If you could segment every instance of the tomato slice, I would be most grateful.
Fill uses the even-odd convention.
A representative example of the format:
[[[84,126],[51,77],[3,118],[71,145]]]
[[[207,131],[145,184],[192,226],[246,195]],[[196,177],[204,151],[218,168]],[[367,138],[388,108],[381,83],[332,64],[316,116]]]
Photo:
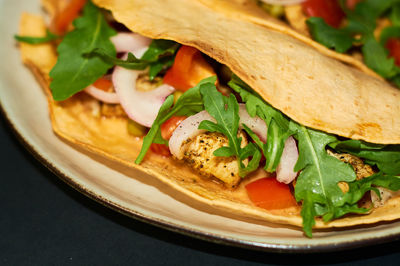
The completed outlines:
[[[245,186],[248,195],[251,201],[257,206],[268,210],[288,208],[288,207],[297,206],[295,199],[290,190],[289,185],[284,184],[277,181],[275,177],[265,177],[267,178],[262,178],[250,183]]]
[[[70,1],[66,7],[59,13],[58,13],[54,19],[53,24],[53,30],[58,34],[62,34],[66,32],[68,28],[68,27],[72,22],[79,14],[82,9],[85,5],[87,1],[88,0],[70,0]]]
[[[395,59],[395,64],[398,66],[400,66],[400,39],[398,38],[389,38],[385,46],[389,51],[389,57],[391,57]]]
[[[155,153],[162,156],[169,157],[171,154],[169,150],[168,146],[167,146],[163,144],[152,143],[150,147],[150,150]]]
[[[178,127],[181,122],[187,118],[187,116],[173,116],[162,124],[161,127],[161,135],[163,139],[168,140],[170,139],[174,130]]]
[[[176,55],[174,63],[164,76],[164,83],[172,86],[176,89],[184,92],[198,84],[202,79],[212,76],[216,75],[213,69],[209,63],[205,60],[200,51],[195,48],[187,46],[182,46],[178,51]]]
[[[94,86],[99,89],[104,91],[108,92],[112,86],[113,85],[111,81],[105,78],[99,78],[98,80],[93,83],[93,87]]]
[[[186,116],[173,116],[162,124],[160,130],[161,128],[161,135],[163,139],[168,140],[170,139],[174,130],[178,127],[181,122],[187,118]],[[168,157],[171,155],[168,145],[152,143],[150,147],[151,151],[160,155]]]
[[[302,3],[302,7],[303,11],[307,16],[320,17],[324,19],[326,23],[334,27],[339,27],[345,15],[339,4],[337,0],[307,0]]]

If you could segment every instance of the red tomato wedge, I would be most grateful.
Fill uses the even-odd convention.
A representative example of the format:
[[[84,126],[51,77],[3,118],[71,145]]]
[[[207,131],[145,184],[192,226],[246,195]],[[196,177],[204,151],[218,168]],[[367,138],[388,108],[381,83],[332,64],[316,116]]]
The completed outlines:
[[[173,116],[162,124],[160,130],[161,128],[161,135],[165,140],[169,140],[171,138],[172,134],[177,127],[178,127],[181,122],[187,118],[186,116]],[[168,146],[161,144],[152,143],[150,147],[150,148],[153,152],[166,157],[170,156],[171,154]]]
[[[105,78],[99,78],[98,80],[93,83],[93,87],[94,86],[99,89],[104,91],[108,92],[111,86],[113,85],[111,81]]]
[[[169,150],[168,146],[167,146],[163,144],[152,143],[150,147],[150,150],[155,153],[162,156],[169,157],[171,155]]]
[[[307,16],[320,17],[324,19],[326,23],[334,27],[339,27],[345,15],[339,4],[337,0],[307,0],[302,3],[302,7],[303,11]]]
[[[400,66],[400,39],[396,38],[390,38],[386,43],[385,47],[389,50],[389,57],[391,57],[395,59],[395,64],[398,66]]]
[[[288,208],[288,207],[297,206],[295,199],[290,190],[289,185],[284,184],[279,182],[273,177],[265,177],[267,178],[262,178],[250,183],[245,186],[248,195],[251,201],[257,206],[268,210]]]
[[[212,76],[216,75],[213,69],[209,63],[205,60],[200,51],[195,48],[187,46],[182,46],[178,51],[176,55],[175,60],[171,68],[167,72],[164,77],[164,83],[172,86],[176,89],[184,92],[198,84],[202,79]]]
[[[168,140],[171,138],[172,134],[177,127],[178,127],[181,122],[187,118],[186,116],[173,116],[162,124],[161,127],[161,137],[162,135],[163,139]]]
[[[68,28],[68,27],[76,17],[77,17],[87,1],[85,0],[70,0],[66,7],[59,13],[58,13],[54,19],[53,24],[53,30],[58,34],[62,34],[66,32]]]

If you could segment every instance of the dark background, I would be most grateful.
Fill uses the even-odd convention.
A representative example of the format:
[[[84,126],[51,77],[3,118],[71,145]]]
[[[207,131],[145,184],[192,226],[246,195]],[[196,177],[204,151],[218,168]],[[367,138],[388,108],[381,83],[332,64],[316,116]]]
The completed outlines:
[[[333,253],[309,254],[279,254],[256,251],[214,244],[175,233],[140,222],[111,210],[90,199],[71,188],[37,161],[18,141],[5,119],[0,114],[0,174],[1,178],[0,189],[0,265],[123,265],[127,264],[142,265],[281,265],[291,264],[312,265],[324,264],[341,265],[400,265],[400,241]]]

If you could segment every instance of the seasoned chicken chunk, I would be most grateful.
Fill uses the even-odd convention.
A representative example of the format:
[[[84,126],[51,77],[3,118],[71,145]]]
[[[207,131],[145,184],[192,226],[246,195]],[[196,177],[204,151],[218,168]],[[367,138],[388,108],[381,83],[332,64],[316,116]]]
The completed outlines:
[[[185,151],[184,154],[184,160],[193,168],[201,174],[205,176],[214,177],[223,182],[227,187],[235,187],[240,182],[241,178],[239,175],[238,161],[234,156],[230,157],[217,157],[213,155],[214,151],[224,146],[228,146],[229,140],[222,134],[218,133],[206,132],[186,141],[182,147]],[[247,139],[244,133],[240,132],[239,134],[242,138],[242,146],[247,145]],[[244,161],[245,165],[248,161]]]
[[[389,200],[391,198],[400,195],[400,191],[392,191],[388,189],[381,187],[377,187],[378,191],[379,191],[380,197],[373,191],[371,191],[371,200],[375,208],[378,207],[383,206],[385,202]]]
[[[374,172],[371,166],[366,164],[359,158],[353,155],[349,154],[341,154],[333,152],[329,150],[328,149],[328,154],[346,163],[350,164],[353,168],[356,174],[356,179],[359,180],[372,175]],[[348,184],[345,182],[339,182],[338,185],[340,187],[343,192],[348,192],[349,188]]]
[[[359,180],[372,175],[373,173],[374,175],[374,171],[371,166],[364,163],[363,160],[353,155],[349,154],[342,154],[331,152],[329,152],[329,154],[346,163],[348,163],[352,166],[355,171],[357,180]]]
[[[340,154],[329,152],[329,154],[337,158],[342,161],[350,164],[354,168],[356,175],[357,180],[359,180],[372,175],[375,173],[371,166],[366,164],[359,158],[353,155],[347,154]],[[386,201],[395,196],[400,195],[400,191],[396,192],[382,187],[375,187],[379,190],[380,197],[373,191],[365,195],[359,204],[363,207],[370,208],[372,203],[374,208],[381,206],[383,206]],[[344,192],[348,191],[348,184],[344,182],[340,182],[338,185],[342,190]]]

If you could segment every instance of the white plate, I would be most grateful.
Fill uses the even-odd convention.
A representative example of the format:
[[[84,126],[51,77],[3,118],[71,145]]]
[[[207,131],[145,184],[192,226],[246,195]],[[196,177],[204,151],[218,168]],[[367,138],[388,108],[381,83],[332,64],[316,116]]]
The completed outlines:
[[[18,21],[22,11],[40,13],[39,0],[31,1],[22,1],[0,0],[0,57],[3,62],[0,66],[0,101],[2,109],[18,134],[26,145],[40,158],[42,162],[52,169],[65,181],[83,193],[118,211],[153,224],[186,234],[216,242],[275,251],[306,252],[343,249],[382,242],[397,238],[400,234],[400,222],[384,223],[377,225],[338,230],[321,231],[315,232],[313,240],[306,238],[300,229],[280,226],[233,216],[224,215],[175,192],[155,178],[78,150],[61,140],[53,134],[48,115],[47,104],[44,94],[29,70],[22,65],[13,35],[18,31]]]

